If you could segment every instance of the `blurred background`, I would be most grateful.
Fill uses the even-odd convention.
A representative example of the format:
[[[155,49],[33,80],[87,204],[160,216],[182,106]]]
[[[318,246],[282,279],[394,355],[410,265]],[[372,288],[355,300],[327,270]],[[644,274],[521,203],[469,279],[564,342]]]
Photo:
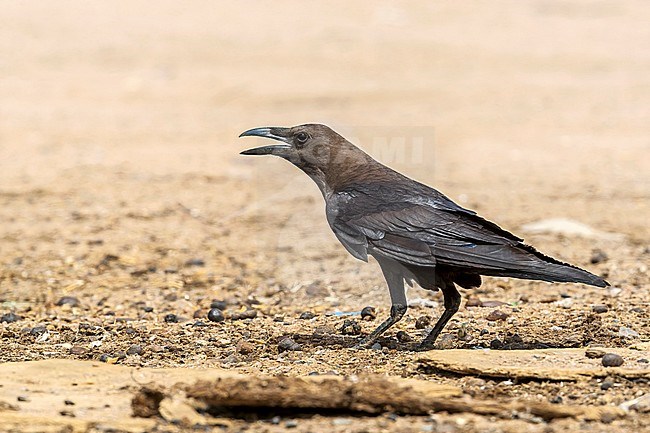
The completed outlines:
[[[178,267],[197,254],[218,277],[208,285],[216,292],[234,281],[251,286],[276,279],[287,285],[339,270],[329,259],[369,278],[376,286],[373,296],[385,296],[377,270],[358,271],[359,266],[336,242],[323,217],[320,194],[308,178],[279,159],[242,157],[237,152],[257,144],[256,140],[236,138],[241,131],[257,126],[286,126],[309,122],[326,123],[384,162],[445,192],[453,199],[516,232],[525,224],[544,218],[568,218],[603,232],[625,235],[634,248],[647,242],[650,187],[650,11],[645,1],[555,1],[545,0],[456,2],[361,1],[357,2],[240,1],[2,2],[0,18],[0,248],[3,262],[24,275],[12,284],[10,298],[33,295],[34,287],[57,291],[72,284],[121,288],[135,286],[129,275],[102,280],[94,267],[105,255],[123,257],[126,268]],[[596,241],[572,242],[540,237],[536,242],[548,252],[586,264]],[[232,261],[253,262],[245,269]],[[304,266],[287,266],[304,259]],[[11,289],[5,279],[3,294]]]

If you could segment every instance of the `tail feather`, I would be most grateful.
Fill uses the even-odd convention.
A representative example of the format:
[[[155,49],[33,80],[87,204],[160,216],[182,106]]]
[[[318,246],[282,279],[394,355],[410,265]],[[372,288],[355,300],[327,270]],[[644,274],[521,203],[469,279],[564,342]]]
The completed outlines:
[[[524,252],[535,258],[532,262],[530,261],[525,262],[525,266],[517,267],[503,271],[498,271],[485,273],[486,275],[499,276],[506,276],[516,278],[539,280],[550,282],[567,282],[580,283],[600,287],[606,287],[610,285],[607,281],[600,277],[576,266],[558,260],[542,253],[531,246],[521,243],[518,246],[520,251]]]

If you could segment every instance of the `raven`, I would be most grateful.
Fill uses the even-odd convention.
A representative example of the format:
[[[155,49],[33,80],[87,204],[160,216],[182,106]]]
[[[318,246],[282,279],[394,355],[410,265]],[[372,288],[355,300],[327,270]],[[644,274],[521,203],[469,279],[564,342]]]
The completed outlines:
[[[460,306],[461,297],[455,285],[468,289],[480,287],[482,275],[559,282],[575,282],[601,287],[609,286],[605,280],[587,271],[545,255],[501,227],[458,205],[437,190],[411,179],[380,163],[325,125],[307,124],[293,127],[266,127],[250,129],[239,135],[266,137],[280,142],[243,151],[242,155],[274,155],[286,159],[306,173],[318,186],[325,200],[327,221],[338,239],[352,256],[366,262],[369,254],[377,260],[386,280],[392,303],[389,317],[359,343],[359,347],[369,347],[383,333],[402,318],[408,309],[404,282],[412,286],[414,282],[427,290],[441,290],[444,297],[444,311],[432,330],[417,348],[422,351],[432,349],[439,334]]]

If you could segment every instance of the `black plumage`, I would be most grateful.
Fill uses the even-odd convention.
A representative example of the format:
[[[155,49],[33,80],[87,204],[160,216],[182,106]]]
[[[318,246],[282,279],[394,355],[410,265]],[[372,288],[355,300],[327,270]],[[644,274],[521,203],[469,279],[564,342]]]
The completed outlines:
[[[429,350],[445,325],[461,304],[456,284],[466,289],[481,286],[481,275],[509,277],[558,282],[575,282],[602,287],[609,285],[603,279],[586,271],[543,254],[499,226],[458,205],[436,190],[413,180],[381,164],[324,125],[302,125],[291,128],[257,128],[241,134],[269,137],[283,143],[244,151],[243,154],[273,154],[289,160],[312,178],[320,188],[326,203],[327,219],[337,238],[354,257],[366,261],[371,254],[380,265],[388,284],[392,302],[391,316],[361,343],[370,344],[403,316],[407,309],[404,282],[415,283],[426,289],[443,291],[446,310],[420,347]]]

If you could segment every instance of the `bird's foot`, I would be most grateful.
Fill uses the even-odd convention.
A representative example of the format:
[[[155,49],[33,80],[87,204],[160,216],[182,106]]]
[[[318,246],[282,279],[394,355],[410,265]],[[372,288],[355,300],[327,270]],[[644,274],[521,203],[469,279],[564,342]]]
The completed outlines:
[[[435,347],[434,343],[422,342],[417,346],[415,347],[414,351],[419,352],[424,352],[426,351],[433,350]]]
[[[378,337],[371,334],[361,339],[357,344],[352,347],[354,349],[361,350],[365,350],[370,349],[377,343],[377,339]]]
[[[358,350],[365,350],[370,349],[373,344],[375,343],[376,339],[373,339],[369,338],[370,336],[364,338],[360,341],[354,346],[351,348]]]

